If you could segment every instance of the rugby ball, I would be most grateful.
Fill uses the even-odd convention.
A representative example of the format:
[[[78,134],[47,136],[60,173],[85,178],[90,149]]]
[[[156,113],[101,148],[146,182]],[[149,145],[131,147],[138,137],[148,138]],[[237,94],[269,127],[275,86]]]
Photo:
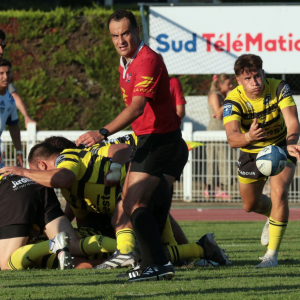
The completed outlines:
[[[277,175],[281,172],[282,172],[285,167],[287,163],[287,157],[285,153],[280,147],[272,145],[269,145],[261,150],[258,154],[256,160],[256,165],[258,169],[263,175],[268,176],[273,176]]]

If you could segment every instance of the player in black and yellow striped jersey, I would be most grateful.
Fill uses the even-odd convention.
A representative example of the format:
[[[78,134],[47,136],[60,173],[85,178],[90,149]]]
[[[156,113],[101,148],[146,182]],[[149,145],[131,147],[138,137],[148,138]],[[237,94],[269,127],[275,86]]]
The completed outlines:
[[[265,79],[261,57],[251,54],[246,54],[241,56],[236,60],[234,69],[239,86],[228,94],[223,107],[223,119],[228,141],[232,148],[241,148],[241,154],[238,162],[239,184],[244,210],[248,212],[255,212],[269,217],[269,231],[268,250],[258,267],[274,267],[278,265],[277,257],[279,249],[288,221],[289,210],[288,205],[288,188],[292,181],[295,170],[295,163],[300,156],[297,144],[299,137],[299,125],[297,109],[288,84],[281,80]],[[262,193],[267,177],[260,173],[256,166],[256,155],[264,146],[275,145],[285,148],[288,158],[288,163],[285,169],[279,174],[270,179],[272,200]]]

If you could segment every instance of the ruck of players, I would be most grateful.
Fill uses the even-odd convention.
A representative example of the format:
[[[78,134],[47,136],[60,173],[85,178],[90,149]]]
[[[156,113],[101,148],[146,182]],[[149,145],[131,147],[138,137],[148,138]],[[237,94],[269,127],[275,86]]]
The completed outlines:
[[[0,200],[3,208],[0,213],[0,270],[17,270],[31,268],[56,268],[61,270],[75,268],[92,268],[96,270],[118,269],[129,282],[156,280],[170,280],[175,278],[175,266],[197,259],[208,265],[230,267],[229,256],[219,247],[212,233],[199,232],[199,239],[191,242],[171,214],[172,186],[180,177],[188,158],[188,147],[182,137],[180,127],[185,103],[181,89],[177,92],[178,83],[171,83],[168,72],[162,57],[145,44],[140,37],[140,30],[132,12],[125,10],[117,10],[107,19],[107,29],[120,59],[119,69],[120,77],[119,87],[125,103],[123,111],[107,124],[101,124],[101,128],[79,136],[75,142],[61,136],[52,136],[32,147],[27,158],[30,169],[24,168],[15,100],[7,90],[10,81],[11,63],[4,59],[0,58],[0,100],[11,106],[10,114],[1,115],[1,132],[7,123],[17,154],[17,166],[5,166],[1,158]],[[232,148],[241,148],[237,164],[240,195],[244,210],[266,216],[266,225],[262,230],[261,243],[268,248],[254,268],[277,267],[280,262],[279,251],[289,219],[288,190],[294,176],[296,164],[300,159],[299,124],[297,109],[288,84],[281,80],[266,78],[261,57],[251,54],[243,54],[235,61],[234,70],[238,86],[232,90],[231,78],[228,83],[230,89],[221,108],[228,142]],[[283,149],[287,162],[282,171],[270,178],[271,197],[264,195],[263,190],[268,176],[261,173],[256,164],[260,151],[268,146],[277,146]],[[53,188],[59,189],[68,204],[63,212]],[[123,137],[122,131],[130,124],[134,133]],[[6,46],[5,36],[0,36],[0,51]],[[119,134],[118,138],[111,140],[109,136]],[[76,229],[71,223],[76,217]]]

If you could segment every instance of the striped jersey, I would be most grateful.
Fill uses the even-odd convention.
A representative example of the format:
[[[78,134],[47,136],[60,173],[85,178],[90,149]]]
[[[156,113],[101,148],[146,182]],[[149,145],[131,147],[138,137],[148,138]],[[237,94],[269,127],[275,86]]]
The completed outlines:
[[[105,187],[104,182],[105,176],[110,168],[111,162],[110,158],[93,153],[85,150],[75,149],[66,149],[58,155],[55,161],[55,168],[65,168],[72,171],[77,176],[70,189],[62,189],[62,193],[65,198],[71,205],[76,217],[84,218],[87,212],[95,212],[107,214],[111,216],[114,214],[116,201],[120,194],[121,190],[120,186],[124,184],[127,168],[125,164],[121,169],[121,174],[120,185],[113,187]],[[76,214],[76,210],[80,211],[81,215]]]
[[[250,127],[256,117],[259,126],[265,130],[267,137],[261,140],[252,142],[248,145],[240,149],[245,152],[258,153],[263,148],[269,145],[277,145],[285,141],[287,132],[286,125],[281,111],[283,108],[296,105],[293,98],[289,85],[282,80],[270,79],[264,79],[264,85],[265,85],[263,94],[258,98],[254,100],[248,98],[245,93],[242,85],[240,85],[229,93],[224,102],[223,111],[223,120],[224,124],[234,120],[240,122],[241,126],[241,132],[245,133],[249,131]]]

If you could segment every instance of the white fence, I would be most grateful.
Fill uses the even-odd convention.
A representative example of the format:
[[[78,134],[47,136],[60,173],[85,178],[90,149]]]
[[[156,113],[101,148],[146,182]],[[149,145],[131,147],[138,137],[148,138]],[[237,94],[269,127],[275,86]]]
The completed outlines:
[[[183,126],[182,134],[184,139],[188,141],[195,141],[204,143],[204,146],[195,149],[189,152],[189,159],[179,182],[175,182],[173,200],[183,200],[189,202],[193,201],[210,202],[241,202],[238,187],[237,166],[238,149],[231,149],[227,141],[225,131],[197,131],[193,132],[193,124],[187,121]],[[29,124],[27,131],[22,131],[21,134],[22,145],[24,153],[25,163],[27,167],[27,155],[32,147],[37,143],[42,141],[46,138],[54,135],[63,136],[74,141],[85,131],[36,131],[35,124]],[[4,154],[6,165],[15,165],[16,152],[14,148],[8,131],[4,131],[2,135],[2,150]],[[298,166],[294,179],[290,189],[289,198],[289,202],[300,202],[300,174]],[[210,196],[204,194],[207,183],[220,187],[220,191],[212,191]],[[130,131],[123,131],[110,137],[114,138],[130,133]],[[217,151],[218,155],[208,157],[207,152],[212,150]],[[269,184],[267,181],[264,193],[270,195]],[[58,190],[58,196],[61,196]]]

